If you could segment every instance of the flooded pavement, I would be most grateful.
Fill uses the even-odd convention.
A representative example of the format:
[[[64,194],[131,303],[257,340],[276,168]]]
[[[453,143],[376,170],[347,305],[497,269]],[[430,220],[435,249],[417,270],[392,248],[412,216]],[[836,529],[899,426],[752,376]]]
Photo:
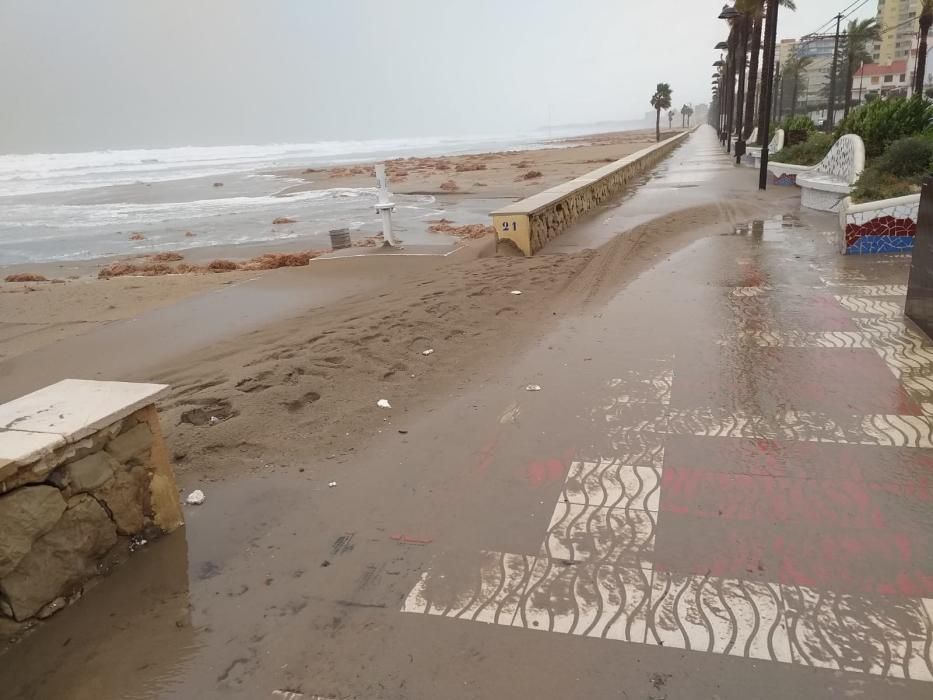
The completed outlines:
[[[208,502],[188,512],[185,530],[152,545],[0,660],[0,696],[28,698],[303,698],[929,698],[933,686],[933,346],[902,314],[908,258],[883,256],[845,259],[834,251],[833,218],[800,213],[787,191],[759,197],[753,170],[733,170],[706,128],[688,142],[694,174],[702,173],[684,207],[721,206],[721,218],[696,227],[683,245],[643,244],[641,267],[621,279],[626,260],[609,255],[574,283],[586,298],[525,353],[497,358],[436,411],[393,411],[379,440],[342,465],[330,460],[205,486]],[[736,220],[734,206],[715,198],[737,193],[758,204],[759,216]],[[647,208],[664,195],[648,193],[629,202]],[[525,290],[516,303],[534,303],[534,290]],[[689,180],[671,169],[672,183]],[[665,174],[650,189],[663,191]]]

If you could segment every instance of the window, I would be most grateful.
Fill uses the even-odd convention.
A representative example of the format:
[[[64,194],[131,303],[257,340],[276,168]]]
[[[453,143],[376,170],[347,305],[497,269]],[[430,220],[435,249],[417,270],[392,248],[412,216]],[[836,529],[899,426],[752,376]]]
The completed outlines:
[[[884,82],[887,83],[893,82],[893,75],[885,75],[884,78]]]
[[[875,85],[880,83],[880,78],[877,76],[872,76],[871,79],[871,84]]]
[[[899,81],[901,82],[905,82],[906,80],[906,74],[901,74],[899,77]]]

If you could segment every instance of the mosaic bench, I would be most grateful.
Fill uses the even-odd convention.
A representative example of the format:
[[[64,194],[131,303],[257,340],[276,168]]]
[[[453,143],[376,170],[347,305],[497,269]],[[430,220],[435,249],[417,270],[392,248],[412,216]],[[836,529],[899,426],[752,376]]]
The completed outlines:
[[[108,569],[138,545],[180,527],[183,521],[173,472],[154,403],[169,390],[165,385],[67,379],[0,406],[0,624],[5,635],[12,635],[63,608],[80,595],[86,583]]]
[[[913,250],[916,233],[920,200],[920,193],[896,198],[853,204],[850,198],[846,198],[840,210],[841,239],[840,247],[842,254],[907,253]]]
[[[821,162],[812,169],[797,176],[796,183],[802,190],[801,205],[819,211],[838,212],[864,168],[865,164],[865,152],[863,140],[855,134],[848,134],[841,137],[833,146]]]
[[[756,146],[749,146],[747,150],[742,162],[747,166],[757,168],[761,166],[762,147]],[[768,150],[769,154],[774,154],[783,149],[785,140],[785,133],[783,129],[778,129],[768,146]],[[753,143],[756,136],[757,128],[750,139]]]

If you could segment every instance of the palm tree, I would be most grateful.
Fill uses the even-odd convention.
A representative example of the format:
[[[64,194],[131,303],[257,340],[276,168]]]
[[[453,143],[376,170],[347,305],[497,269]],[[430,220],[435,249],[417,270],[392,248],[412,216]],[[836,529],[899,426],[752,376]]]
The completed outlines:
[[[652,96],[650,102],[655,109],[657,114],[656,123],[656,136],[657,142],[660,142],[660,125],[661,111],[671,108],[672,90],[668,83],[659,83],[656,87],[656,91]]]
[[[758,122],[760,126],[767,118],[770,111],[773,110],[779,116],[780,107],[778,102],[775,97],[781,85],[780,76],[781,67],[779,62],[775,62],[775,67],[774,82],[761,92],[763,97],[770,92],[771,99],[769,104],[768,100],[762,99],[759,104],[759,117]],[[766,36],[762,48],[765,54],[777,51],[770,36]],[[778,0],[778,5],[785,7],[792,10],[796,10],[795,2],[792,0]],[[759,143],[764,144],[768,136],[767,134],[762,134],[760,129],[760,138]],[[765,0],[769,3],[774,2],[774,0]]]
[[[862,65],[872,62],[872,55],[867,46],[872,42],[881,40],[881,28],[875,18],[859,20],[853,20],[849,23],[846,35],[846,88],[844,104],[844,118],[849,115],[855,73]]]
[[[682,127],[689,127],[690,123],[690,119],[694,112],[693,108],[685,103],[681,109],[682,121]]]
[[[933,23],[933,0],[922,0],[919,15],[919,28],[920,38],[916,70],[914,78],[914,94],[923,95],[923,87],[926,75],[927,35]]]
[[[736,9],[752,18],[750,57],[747,93],[746,97],[744,127],[745,134],[743,136],[747,138],[753,130],[756,123],[755,115],[756,99],[758,91],[759,67],[760,56],[762,48],[762,38],[765,0],[736,0]],[[794,0],[778,0],[781,6],[796,11]],[[761,143],[761,135],[759,135],[759,143]]]
[[[813,60],[811,57],[798,57],[795,55],[789,58],[786,62],[783,71],[783,79],[782,100],[787,96],[789,87],[791,96],[790,111],[791,116],[795,116],[798,99],[799,85],[801,77]]]

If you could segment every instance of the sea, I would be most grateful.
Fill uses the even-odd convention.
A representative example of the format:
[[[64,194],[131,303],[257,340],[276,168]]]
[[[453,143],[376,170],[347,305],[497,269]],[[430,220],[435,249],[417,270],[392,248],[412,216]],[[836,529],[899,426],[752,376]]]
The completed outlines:
[[[645,126],[639,123],[618,122],[560,127],[509,136],[370,140],[234,146],[191,146],[168,148],[0,155],[0,265],[78,261],[116,255],[128,255],[263,242],[278,243],[306,240],[311,248],[326,244],[328,231],[342,227],[367,234],[382,230],[374,208],[377,195],[376,187],[294,190],[305,181],[281,175],[283,171],[414,156],[447,155],[553,147],[563,138]],[[423,221],[444,211],[431,195],[396,195],[396,221],[401,230],[425,236]],[[272,226],[276,217],[295,219],[296,224]]]

